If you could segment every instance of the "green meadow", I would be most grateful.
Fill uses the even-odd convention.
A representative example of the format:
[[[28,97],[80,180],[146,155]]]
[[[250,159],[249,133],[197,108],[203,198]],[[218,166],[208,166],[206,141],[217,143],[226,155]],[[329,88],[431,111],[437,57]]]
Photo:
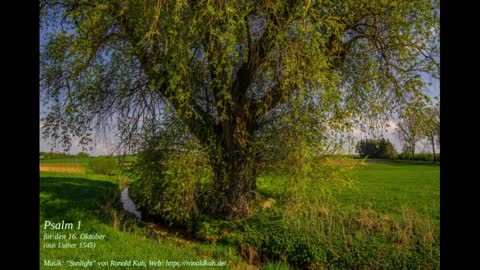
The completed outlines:
[[[263,214],[245,221],[234,229],[229,231],[231,235],[243,235],[239,238],[220,236],[211,241],[192,237],[183,231],[140,221],[123,211],[120,201],[120,193],[122,189],[122,177],[118,175],[109,176],[94,174],[88,168],[84,174],[45,172],[40,173],[40,269],[50,269],[44,262],[61,260],[62,265],[54,269],[106,269],[96,264],[103,261],[109,264],[108,269],[137,269],[136,267],[112,266],[111,261],[122,262],[130,260],[144,261],[148,267],[149,261],[161,261],[164,265],[153,269],[166,269],[175,266],[175,269],[192,269],[192,266],[175,265],[180,262],[214,261],[226,265],[219,267],[194,267],[198,269],[295,269],[303,267],[295,266],[297,251],[283,248],[291,246],[298,248],[286,237],[283,242],[275,240],[275,234],[281,234],[282,230],[270,234],[267,225],[276,224],[265,221]],[[438,269],[440,252],[439,233],[440,207],[439,203],[440,179],[440,164],[374,160],[370,160],[359,171],[354,185],[335,194],[338,209],[332,209],[327,222],[318,226],[324,228],[314,232],[326,235],[325,241],[314,242],[323,251],[308,253],[326,264],[309,266],[313,269],[424,269]],[[264,175],[258,179],[258,191],[265,198],[279,198],[285,182],[283,178]],[[46,240],[44,235],[64,235],[68,238],[73,233],[78,238],[81,234],[105,235],[105,240]],[[58,222],[63,221],[74,224],[74,229],[53,230],[44,228],[45,221]],[[77,243],[76,248],[46,248],[47,243]],[[89,261],[95,261],[92,266],[69,266],[69,262]],[[245,254],[244,246],[256,248],[255,256]],[[89,162],[86,158],[80,163],[87,167]],[[211,222],[208,228],[215,228],[215,222]],[[81,228],[77,230],[77,222],[81,220]],[[306,245],[305,250],[317,250]],[[75,163],[68,160],[60,160],[65,163]],[[212,236],[218,231],[212,229]]]
[[[382,213],[400,214],[403,209],[410,209],[415,211],[430,218],[432,222],[440,222],[440,164],[397,161],[390,161],[376,160],[370,161],[366,167],[360,170],[358,184],[354,189],[348,189],[339,194],[338,198],[345,206],[354,205],[358,207],[373,209]]]

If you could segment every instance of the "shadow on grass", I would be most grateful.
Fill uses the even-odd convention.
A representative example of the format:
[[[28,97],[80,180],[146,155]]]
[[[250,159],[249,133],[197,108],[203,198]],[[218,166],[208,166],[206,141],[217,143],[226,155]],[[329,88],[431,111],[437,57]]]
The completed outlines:
[[[40,218],[44,220],[51,220],[55,222],[59,222],[63,220],[67,222],[75,222],[79,220],[95,223],[103,223],[110,226],[111,216],[105,212],[106,205],[110,203],[118,203],[118,209],[123,213],[127,213],[120,209],[121,206],[119,192],[115,184],[107,181],[93,180],[86,178],[71,176],[46,176],[40,178]],[[166,237],[161,233],[168,233],[170,237],[180,238],[194,241],[191,235],[182,227],[171,226],[165,221],[154,219],[144,219],[141,226],[147,224],[146,229],[151,232],[147,235],[151,238]],[[128,219],[122,219],[121,214],[117,214],[116,218],[114,222],[128,222],[134,220],[133,215],[127,214]],[[152,233],[154,231],[161,231],[159,235]]]
[[[100,210],[101,204],[106,198],[110,194],[117,188],[114,183],[103,181],[98,181],[80,177],[55,177],[49,176],[40,178],[40,208],[41,218],[48,219],[66,219],[97,218],[101,215]]]
[[[106,181],[88,179],[81,176],[49,176],[40,178],[40,216],[41,220],[50,220],[54,222],[76,222],[81,220],[82,224],[89,223],[92,225],[101,223],[113,228],[123,226],[123,231],[130,225],[135,224],[146,229],[142,232],[149,238],[180,238],[191,241],[196,240],[184,228],[167,226],[167,223],[154,220],[145,220],[138,223],[134,216],[121,210],[120,193],[116,184]],[[120,211],[116,212],[113,221],[109,211],[113,209],[108,207],[113,207]],[[119,203],[117,206],[111,204]]]

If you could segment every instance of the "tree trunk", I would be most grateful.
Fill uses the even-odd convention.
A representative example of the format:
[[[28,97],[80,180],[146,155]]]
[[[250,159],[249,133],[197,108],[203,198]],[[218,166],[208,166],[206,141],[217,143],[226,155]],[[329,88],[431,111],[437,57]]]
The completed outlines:
[[[215,184],[216,194],[218,194],[218,206],[222,217],[229,219],[241,218],[249,215],[251,205],[256,197],[256,163],[255,154],[253,153],[250,140],[252,131],[242,117],[236,117],[235,119],[223,121],[222,125],[221,134],[217,134],[217,151],[211,157],[214,164]]]
[[[217,212],[221,217],[229,219],[241,218],[249,215],[250,211],[250,207],[256,196],[256,166],[253,154],[249,155],[247,151],[236,151],[229,152],[225,151],[219,156],[213,157],[216,163],[213,167],[215,176],[215,187],[216,195],[214,204],[216,209],[211,209]]]
[[[255,199],[256,187],[256,175],[255,164],[249,161],[247,156],[232,159],[227,167],[230,167],[229,184],[227,192],[227,203],[225,211],[225,216],[228,218],[236,218],[248,216],[250,213],[250,206]]]
[[[433,161],[435,164],[436,160],[435,145],[435,137],[433,136],[430,137],[432,145],[433,157]]]

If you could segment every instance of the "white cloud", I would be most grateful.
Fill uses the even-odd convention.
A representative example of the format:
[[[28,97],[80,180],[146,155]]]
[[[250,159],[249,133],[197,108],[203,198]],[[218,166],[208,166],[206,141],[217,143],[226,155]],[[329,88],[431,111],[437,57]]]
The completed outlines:
[[[93,152],[103,155],[109,155],[113,153],[115,149],[115,145],[111,144],[102,143],[95,145]]]

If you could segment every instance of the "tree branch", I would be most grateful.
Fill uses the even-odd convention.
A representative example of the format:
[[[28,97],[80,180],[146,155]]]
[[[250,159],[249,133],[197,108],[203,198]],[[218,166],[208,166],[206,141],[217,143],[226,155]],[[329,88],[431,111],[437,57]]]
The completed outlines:
[[[173,91],[167,91],[168,87],[168,74],[164,71],[155,68],[156,64],[160,62],[161,57],[156,57],[160,55],[160,52],[156,51],[157,47],[152,47],[148,49],[141,46],[142,37],[137,34],[123,15],[121,16],[117,16],[117,21],[124,30],[127,38],[130,43],[136,45],[137,49],[138,49],[136,55],[140,63],[142,69],[149,78],[153,81],[161,82],[161,84],[156,86],[158,92],[159,92],[168,100],[178,113],[178,114],[194,135],[200,140],[202,144],[207,144],[209,138],[212,134],[214,122],[212,117],[208,113],[204,111],[195,103],[194,99],[190,99],[188,104],[181,103],[175,96]],[[188,111],[192,112],[191,114],[187,113],[180,113],[185,110],[185,106],[187,106]]]

